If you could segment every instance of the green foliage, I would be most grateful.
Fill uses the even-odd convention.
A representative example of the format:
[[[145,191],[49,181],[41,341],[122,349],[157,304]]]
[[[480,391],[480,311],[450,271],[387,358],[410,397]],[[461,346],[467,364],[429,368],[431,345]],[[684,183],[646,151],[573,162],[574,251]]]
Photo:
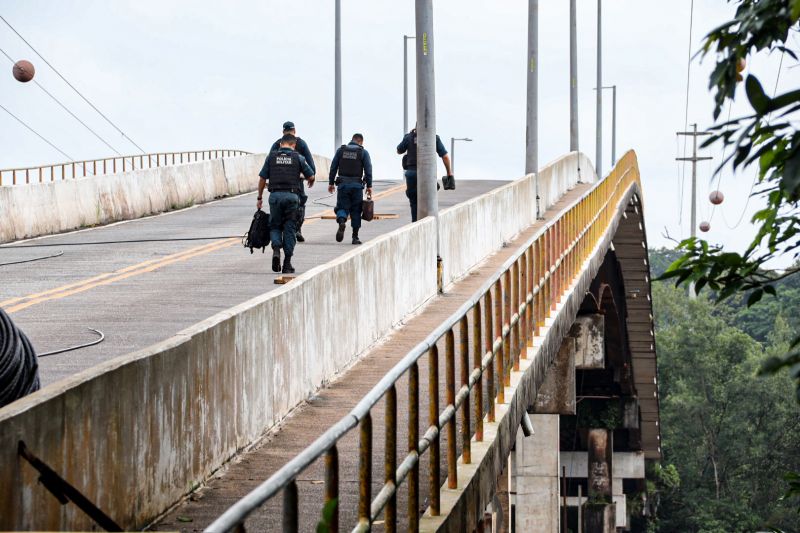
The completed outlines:
[[[662,439],[666,467],[655,466],[648,474],[659,494],[658,530],[664,532],[745,532],[762,530],[771,525],[790,531],[796,530],[797,516],[792,498],[780,500],[787,490],[781,481],[786,470],[800,470],[800,416],[791,396],[792,384],[785,374],[756,376],[763,360],[786,352],[797,329],[793,311],[783,299],[783,293],[748,308],[739,295],[718,304],[702,295],[695,300],[688,299],[687,292],[657,281],[652,285],[658,352]],[[763,338],[757,340],[739,327],[743,314],[760,309],[756,329],[763,332]],[[668,261],[669,252],[650,251],[651,263]],[[785,286],[791,289],[800,282],[800,275],[785,279]]]
[[[322,517],[316,528],[316,533],[330,533],[331,528],[338,505],[338,498],[335,498],[325,503],[322,512]]]
[[[586,429],[593,428],[614,429],[622,426],[623,409],[621,400],[605,400],[587,399],[579,402],[577,406],[577,427]]]

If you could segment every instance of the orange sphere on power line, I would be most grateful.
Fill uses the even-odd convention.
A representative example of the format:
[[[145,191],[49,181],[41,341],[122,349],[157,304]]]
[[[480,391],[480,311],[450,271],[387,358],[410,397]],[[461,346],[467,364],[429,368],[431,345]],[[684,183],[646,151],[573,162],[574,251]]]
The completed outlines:
[[[709,194],[709,200],[712,204],[717,205],[721,204],[724,200],[724,195],[721,191],[717,190],[713,191]]]
[[[744,81],[743,80],[743,73],[746,67],[746,62],[744,58],[740,58],[737,62],[736,69],[736,78],[738,82]]]
[[[708,221],[704,221],[699,224],[699,229],[703,232],[708,232],[710,229],[710,224]]]
[[[13,77],[18,81],[24,83],[31,81],[33,78],[35,73],[35,69],[32,63],[26,60],[20,60],[15,63],[12,69]]]

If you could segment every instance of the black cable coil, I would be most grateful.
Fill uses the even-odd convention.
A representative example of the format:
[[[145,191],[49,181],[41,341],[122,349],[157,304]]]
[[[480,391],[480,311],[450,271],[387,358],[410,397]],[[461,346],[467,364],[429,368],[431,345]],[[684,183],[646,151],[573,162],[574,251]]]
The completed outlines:
[[[33,347],[24,333],[15,326],[8,315],[0,308],[0,408],[40,389],[37,358]]]

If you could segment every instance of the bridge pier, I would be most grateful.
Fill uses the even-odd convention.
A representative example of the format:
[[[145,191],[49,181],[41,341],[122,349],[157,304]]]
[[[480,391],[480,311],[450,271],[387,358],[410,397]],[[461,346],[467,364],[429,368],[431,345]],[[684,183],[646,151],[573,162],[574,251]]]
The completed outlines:
[[[595,429],[588,430],[588,500],[583,507],[583,512],[585,519],[586,533],[612,533],[616,532],[615,521],[615,505],[612,500],[613,493],[612,488],[613,433],[607,429]]]
[[[536,397],[535,405],[529,408],[534,434],[527,437],[518,430],[515,449],[512,453],[512,487],[514,506],[515,531],[531,531],[557,533],[561,530],[560,454],[559,449],[560,427],[560,415],[571,415],[576,413],[575,384],[575,363],[577,343],[575,337],[566,337],[562,342],[558,353],[548,369]]]
[[[514,514],[516,531],[532,531],[548,533],[558,533],[560,529],[560,478],[559,435],[560,429],[559,414],[531,414],[531,418],[536,433],[528,437],[523,436],[520,430],[517,434],[516,447],[513,453],[515,468],[512,486],[515,490]]]

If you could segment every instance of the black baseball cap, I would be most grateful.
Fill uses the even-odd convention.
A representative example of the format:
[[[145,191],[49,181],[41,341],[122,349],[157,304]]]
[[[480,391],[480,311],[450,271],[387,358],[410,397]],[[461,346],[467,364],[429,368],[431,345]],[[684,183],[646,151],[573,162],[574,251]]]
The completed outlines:
[[[290,121],[287,121],[283,123],[283,130],[288,130],[295,129],[295,125],[294,123]]]

